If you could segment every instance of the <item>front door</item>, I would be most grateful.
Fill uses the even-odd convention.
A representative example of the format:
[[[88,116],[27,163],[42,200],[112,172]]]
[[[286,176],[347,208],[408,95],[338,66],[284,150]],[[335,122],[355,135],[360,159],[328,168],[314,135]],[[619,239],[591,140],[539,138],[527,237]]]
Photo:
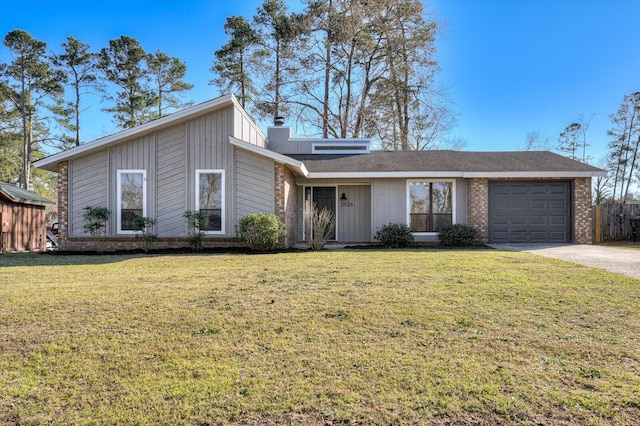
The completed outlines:
[[[334,221],[335,224],[336,204],[336,187],[312,187],[312,194],[313,192],[312,198],[313,202],[318,210],[319,212],[326,208],[329,211],[333,213]],[[335,226],[334,227],[334,231],[329,239],[334,240],[336,239]]]

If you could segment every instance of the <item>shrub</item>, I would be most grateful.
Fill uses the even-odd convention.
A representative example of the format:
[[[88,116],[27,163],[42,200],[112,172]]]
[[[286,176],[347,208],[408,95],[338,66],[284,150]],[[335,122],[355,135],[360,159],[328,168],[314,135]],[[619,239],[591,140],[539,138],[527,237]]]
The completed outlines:
[[[276,249],[281,241],[286,237],[286,230],[285,226],[278,218],[275,214],[267,213],[261,213],[257,214],[249,214],[241,218],[236,226],[236,233],[238,240],[253,250],[271,251]]]
[[[414,239],[411,229],[408,225],[401,223],[391,223],[387,225],[383,225],[380,229],[377,230],[374,238],[382,243],[382,245],[388,248],[403,248],[412,247]]]
[[[186,220],[188,231],[188,242],[190,247],[195,251],[201,251],[204,233],[201,229],[204,218],[204,214],[198,211],[187,211],[183,214],[183,218]]]
[[[451,225],[447,225],[441,228],[439,232],[439,236],[440,244],[444,246],[457,247],[466,247],[478,245],[480,244],[479,233],[477,229],[471,226],[462,224],[453,224]]]
[[[335,213],[325,208],[321,210],[318,209],[315,202],[305,219],[305,233],[309,247],[313,250],[321,250],[326,244],[329,239],[334,235],[335,227]]]
[[[153,218],[147,217],[137,216],[134,221],[134,227],[135,231],[139,233],[141,239],[142,239],[144,247],[144,251],[148,251],[152,242],[158,240],[158,238],[154,231],[157,220]]]
[[[111,212],[107,207],[88,206],[83,208],[84,230],[85,233],[89,233],[92,237],[97,250],[99,250],[99,243],[106,234],[107,229],[106,224],[110,218]]]

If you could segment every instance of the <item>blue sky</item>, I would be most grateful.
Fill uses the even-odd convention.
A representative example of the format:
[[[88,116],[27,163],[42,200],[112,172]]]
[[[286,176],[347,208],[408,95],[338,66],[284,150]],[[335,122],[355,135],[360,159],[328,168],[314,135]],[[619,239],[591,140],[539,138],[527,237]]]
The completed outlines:
[[[616,112],[624,95],[640,90],[640,0],[539,0],[535,1],[435,0],[425,3],[427,12],[441,22],[442,29],[437,44],[440,68],[437,81],[448,89],[451,108],[457,115],[458,127],[451,132],[467,141],[466,150],[512,150],[522,146],[527,132],[536,131],[554,138],[580,115],[593,117],[589,131],[590,153],[595,162],[606,154],[608,139],[606,133],[611,126],[609,115]],[[17,28],[27,30],[34,38],[47,42],[49,50],[57,50],[69,34],[87,43],[96,51],[123,34],[136,38],[147,52],[159,50],[187,62],[187,80],[196,86],[186,97],[198,103],[218,96],[217,88],[208,84],[214,51],[227,41],[222,28],[226,17],[232,15],[252,16],[263,0],[49,0],[0,0],[0,35]],[[107,105],[94,98],[85,116],[83,139],[90,140],[112,133],[115,129],[108,116],[99,111]],[[0,58],[6,62],[12,60],[3,45],[0,49]],[[301,10],[300,1],[290,1],[292,10]]]

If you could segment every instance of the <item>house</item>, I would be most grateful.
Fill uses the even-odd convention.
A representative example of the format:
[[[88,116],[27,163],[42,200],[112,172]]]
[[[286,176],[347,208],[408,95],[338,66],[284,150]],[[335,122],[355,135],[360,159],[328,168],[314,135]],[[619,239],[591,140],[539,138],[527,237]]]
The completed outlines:
[[[0,182],[0,253],[7,251],[44,250],[46,246],[46,214],[45,209],[48,204],[54,204],[51,201],[32,192],[7,183]]]
[[[336,211],[335,241],[339,243],[371,243],[378,227],[391,223],[407,223],[414,229],[416,241],[437,241],[438,227],[452,223],[465,223],[477,227],[485,241],[494,243],[553,242],[591,243],[591,177],[604,175],[604,171],[550,152],[482,152],[436,151],[391,152],[371,150],[369,139],[322,139],[296,138],[280,117],[264,134],[232,95],[227,95],[37,161],[34,166],[58,173],[59,197],[59,242],[61,250],[84,250],[93,243],[83,231],[82,210],[89,206],[107,206],[112,212],[104,244],[104,250],[141,247],[132,220],[137,216],[156,218],[157,247],[184,245],[188,230],[183,216],[188,210],[205,213],[205,246],[230,246],[235,244],[235,224],[246,214],[256,212],[274,212],[286,225],[288,232],[287,244],[291,246],[308,238],[303,219],[313,204]]]

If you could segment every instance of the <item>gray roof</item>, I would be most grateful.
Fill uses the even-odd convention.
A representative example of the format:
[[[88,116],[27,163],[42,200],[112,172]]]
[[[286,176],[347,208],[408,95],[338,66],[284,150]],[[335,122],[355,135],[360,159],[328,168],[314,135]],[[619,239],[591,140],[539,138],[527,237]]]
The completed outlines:
[[[373,151],[369,154],[355,155],[335,155],[297,154],[288,156],[303,162],[310,174],[324,174],[357,173],[362,175],[366,173],[383,173],[387,174],[407,172],[430,172],[471,177],[484,175],[491,176],[501,174],[530,175],[534,177],[539,175],[564,177],[573,176],[599,176],[605,174],[603,170],[548,151],[478,152],[443,150],[427,150],[423,151]]]
[[[11,184],[5,183],[0,182],[0,195],[1,195],[15,203],[32,204],[40,205],[49,204],[53,204],[53,202],[35,193],[16,186]]]

